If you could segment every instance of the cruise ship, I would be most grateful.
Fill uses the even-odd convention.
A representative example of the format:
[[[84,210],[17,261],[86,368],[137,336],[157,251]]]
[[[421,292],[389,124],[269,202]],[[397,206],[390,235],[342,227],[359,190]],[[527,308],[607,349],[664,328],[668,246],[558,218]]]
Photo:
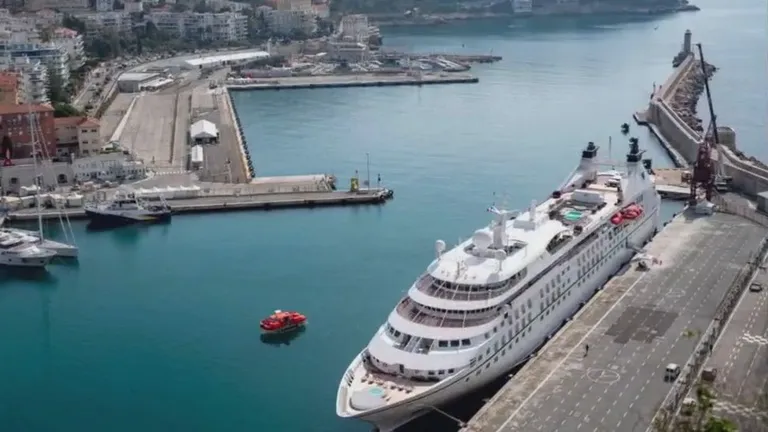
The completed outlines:
[[[436,242],[436,258],[409,289],[365,348],[353,360],[341,378],[336,401],[337,416],[370,422],[381,432],[389,432],[442,405],[489,383],[525,361],[544,343],[660,230],[660,200],[651,175],[644,165],[637,143],[631,143],[626,159],[626,170],[601,172],[597,146],[590,142],[582,152],[580,163],[566,181],[541,204],[533,202],[527,212],[507,211],[492,207],[487,210],[496,215],[489,226],[477,230],[470,239],[449,250],[441,239]]]

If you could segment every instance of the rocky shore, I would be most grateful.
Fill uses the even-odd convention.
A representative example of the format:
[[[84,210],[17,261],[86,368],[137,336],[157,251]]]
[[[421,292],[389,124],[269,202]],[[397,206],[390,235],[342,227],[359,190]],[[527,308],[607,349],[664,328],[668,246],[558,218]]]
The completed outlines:
[[[678,86],[669,105],[687,125],[700,134],[704,134],[704,127],[702,119],[697,116],[697,104],[700,97],[705,89],[705,81],[713,76],[717,69],[716,67],[706,62],[705,66],[707,77],[703,73],[700,60],[696,60],[690,73],[686,75]]]

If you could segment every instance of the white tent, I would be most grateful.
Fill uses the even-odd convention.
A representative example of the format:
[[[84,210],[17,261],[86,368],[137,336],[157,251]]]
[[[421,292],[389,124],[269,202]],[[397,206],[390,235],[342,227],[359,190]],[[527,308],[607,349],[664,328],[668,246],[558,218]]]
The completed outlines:
[[[218,130],[216,126],[211,122],[206,120],[200,120],[190,125],[190,135],[192,139],[216,139],[218,136]]]

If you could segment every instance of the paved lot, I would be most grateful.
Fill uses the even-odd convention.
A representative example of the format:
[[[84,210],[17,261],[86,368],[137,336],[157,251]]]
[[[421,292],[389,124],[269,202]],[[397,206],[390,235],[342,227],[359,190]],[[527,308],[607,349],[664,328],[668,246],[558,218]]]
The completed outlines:
[[[130,150],[149,165],[165,166],[169,164],[171,156],[171,146],[174,123],[176,97],[171,95],[145,94],[139,98],[134,106],[124,130],[120,137],[120,142],[126,149]]]
[[[766,231],[736,216],[717,214],[706,218],[678,218],[660,233],[646,249],[652,255],[661,259],[662,263],[643,273],[632,270],[610,282],[606,287],[565,330],[552,341],[502,389],[492,402],[478,414],[466,430],[472,431],[600,431],[645,432],[659,406],[672,386],[663,379],[665,365],[669,363],[686,364],[699,338],[689,336],[706,330],[722,297],[740,269],[759,245]],[[583,347],[588,344],[590,348],[587,356]]]
[[[115,99],[100,119],[101,125],[101,135],[102,141],[105,145],[110,140],[112,135],[125,114],[133,99],[135,94],[122,93],[117,95]]]
[[[705,366],[717,368],[718,372],[714,387],[717,399],[713,410],[715,414],[724,416],[737,423],[740,431],[768,431],[768,405],[765,399],[768,382],[768,314],[767,306],[768,288],[761,292],[745,292],[733,313]],[[768,287],[768,272],[760,269],[754,281]]]

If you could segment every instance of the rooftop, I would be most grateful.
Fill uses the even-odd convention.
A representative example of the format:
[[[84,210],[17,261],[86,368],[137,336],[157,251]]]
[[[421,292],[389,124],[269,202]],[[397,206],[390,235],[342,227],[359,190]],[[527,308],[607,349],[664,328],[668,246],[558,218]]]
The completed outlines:
[[[246,52],[241,52],[211,56],[205,56],[198,58],[190,59],[185,62],[189,65],[194,66],[208,65],[228,61],[237,61],[268,58],[270,53],[263,51],[248,51]]]
[[[190,126],[190,135],[193,139],[200,138],[216,138],[218,135],[218,131],[216,125],[209,121],[205,120],[201,120],[196,122]]]
[[[39,104],[0,104],[0,115],[17,114],[22,114],[30,112],[51,112],[55,110],[49,105]]]
[[[160,75],[156,73],[145,73],[127,72],[119,75],[118,81],[142,81],[156,78]]]
[[[100,125],[99,121],[93,118],[85,116],[74,116],[72,117],[63,117],[55,118],[54,122],[56,126],[74,126],[97,127]]]

